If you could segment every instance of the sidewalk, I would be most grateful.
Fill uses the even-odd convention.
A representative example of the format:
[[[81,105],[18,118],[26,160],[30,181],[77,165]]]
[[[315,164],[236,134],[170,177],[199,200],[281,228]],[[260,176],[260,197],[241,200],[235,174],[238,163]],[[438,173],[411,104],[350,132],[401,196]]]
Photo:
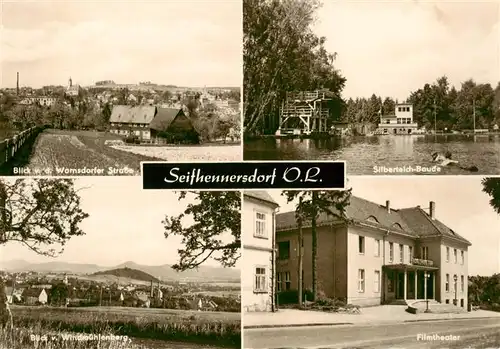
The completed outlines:
[[[255,328],[265,328],[288,327],[311,326],[357,325],[410,322],[421,321],[444,320],[486,318],[498,318],[500,322],[500,313],[496,312],[481,310],[460,314],[439,314],[427,313],[411,314],[405,311],[406,307],[397,305],[384,305],[375,307],[361,308],[361,314],[348,314],[328,313],[317,311],[309,311],[293,309],[282,309],[275,313],[269,313],[253,312],[245,313],[243,317],[243,327],[248,329]]]

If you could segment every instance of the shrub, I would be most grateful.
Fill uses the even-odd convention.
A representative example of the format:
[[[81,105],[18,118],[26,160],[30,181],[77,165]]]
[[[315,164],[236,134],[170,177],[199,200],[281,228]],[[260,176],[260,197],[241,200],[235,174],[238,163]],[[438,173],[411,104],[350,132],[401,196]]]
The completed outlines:
[[[294,304],[298,304],[298,290],[287,290],[289,291],[284,291],[277,293],[277,304],[279,305]],[[310,301],[313,299],[313,295],[311,291],[307,290],[304,290],[302,296],[302,300],[305,301],[307,300]]]

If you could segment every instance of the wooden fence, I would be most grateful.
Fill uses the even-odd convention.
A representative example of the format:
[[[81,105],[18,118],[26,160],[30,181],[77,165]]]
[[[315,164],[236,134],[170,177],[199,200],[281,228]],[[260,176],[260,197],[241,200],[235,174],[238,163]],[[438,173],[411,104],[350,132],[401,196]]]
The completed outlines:
[[[18,151],[29,141],[33,141],[36,136],[41,132],[42,128],[38,127],[31,127],[33,128],[27,129],[16,135],[8,139],[6,139],[0,142],[0,167],[15,157]]]

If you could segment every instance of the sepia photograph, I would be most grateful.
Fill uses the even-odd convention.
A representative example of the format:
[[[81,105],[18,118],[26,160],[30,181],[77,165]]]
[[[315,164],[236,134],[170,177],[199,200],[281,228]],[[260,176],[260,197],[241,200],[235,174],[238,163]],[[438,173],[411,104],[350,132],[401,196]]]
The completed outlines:
[[[0,175],[140,175],[140,161],[239,161],[242,157],[241,136],[242,26],[241,2],[235,1],[211,1],[207,0],[184,2],[172,0],[153,2],[103,0],[99,1],[12,1],[4,2],[1,9],[2,25],[0,41]]]
[[[249,349],[294,348],[492,348],[500,345],[500,178],[482,178],[474,176],[446,177],[401,176],[391,177],[350,177],[345,191],[279,191],[245,191],[242,207],[243,248],[242,253],[242,299],[244,347]]]
[[[87,177],[76,179],[3,177],[0,181],[0,320],[0,349],[50,348],[55,349],[128,349],[241,348],[241,298],[240,275],[241,192],[208,191],[182,192],[140,189],[140,177]],[[123,197],[125,187],[128,195]]]
[[[243,112],[244,116],[244,160],[343,160],[348,162],[347,173],[353,175],[428,174],[437,175],[498,174],[500,170],[500,3],[495,1],[396,1],[243,0],[244,74]]]

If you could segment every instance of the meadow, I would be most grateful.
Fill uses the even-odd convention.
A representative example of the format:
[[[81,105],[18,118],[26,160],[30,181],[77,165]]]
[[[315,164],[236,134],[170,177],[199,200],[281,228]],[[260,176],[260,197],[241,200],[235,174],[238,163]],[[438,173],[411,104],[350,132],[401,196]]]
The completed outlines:
[[[241,145],[232,145],[214,144],[187,146],[167,145],[163,146],[145,145],[107,145],[105,141],[120,140],[119,136],[111,133],[90,131],[45,130],[37,138],[31,150],[25,159],[17,159],[17,166],[24,166],[41,169],[49,168],[53,169],[57,167],[74,169],[86,167],[91,168],[97,167],[105,170],[104,175],[111,174],[107,172],[109,167],[128,170],[122,173],[116,173],[112,175],[140,175],[140,161],[237,161],[241,159]]]
[[[72,344],[62,339],[61,333],[110,334],[124,336],[129,338],[152,339],[159,341],[165,341],[191,343],[194,347],[198,344],[216,345],[218,347],[239,347],[241,340],[241,322],[239,313],[202,312],[165,309],[132,308],[116,307],[65,308],[11,306],[16,330],[14,339],[9,339],[6,334],[0,335],[0,343],[11,343],[12,347],[4,347],[7,349],[28,348],[29,343],[33,349],[33,341],[31,336],[53,334],[58,340],[45,342],[40,339],[38,348],[54,349],[85,348],[116,349],[120,348],[142,349],[141,344],[127,343],[120,341],[107,341],[104,346],[93,346],[92,342],[85,341],[86,346],[76,341]]]

